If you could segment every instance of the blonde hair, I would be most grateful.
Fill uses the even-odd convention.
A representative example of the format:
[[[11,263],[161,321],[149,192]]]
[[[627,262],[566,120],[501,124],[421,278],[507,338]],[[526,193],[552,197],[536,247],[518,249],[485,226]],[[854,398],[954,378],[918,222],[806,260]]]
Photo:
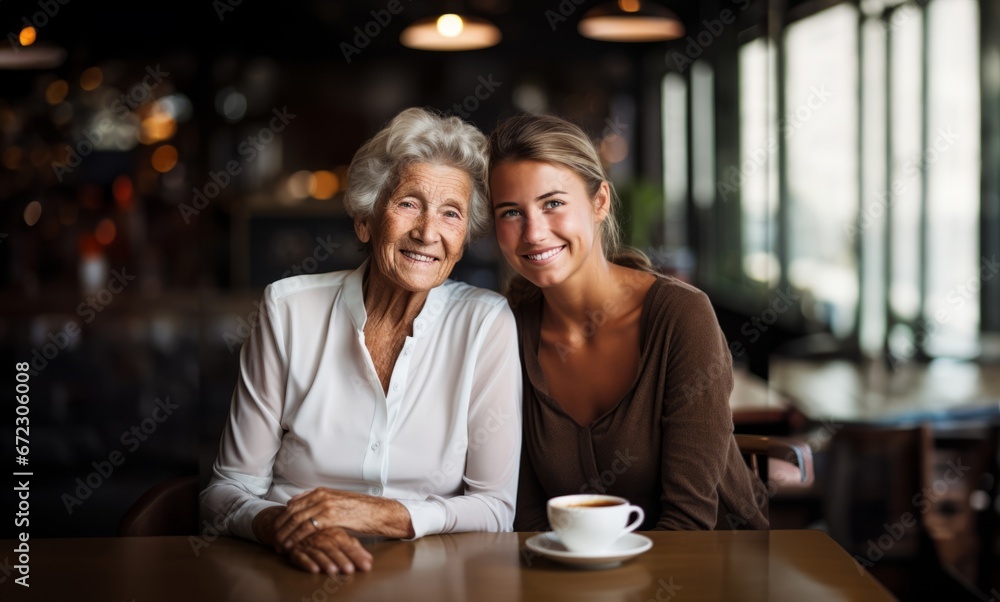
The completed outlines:
[[[491,172],[501,163],[529,160],[543,162],[569,168],[581,178],[591,199],[597,195],[603,182],[607,182],[611,196],[608,216],[600,224],[600,238],[604,256],[609,262],[642,271],[655,272],[650,259],[640,250],[624,245],[622,231],[615,214],[619,200],[611,183],[607,178],[596,148],[585,132],[573,123],[555,116],[522,114],[507,119],[496,128],[488,139],[489,168]],[[502,289],[513,307],[540,296],[540,289],[505,265]]]

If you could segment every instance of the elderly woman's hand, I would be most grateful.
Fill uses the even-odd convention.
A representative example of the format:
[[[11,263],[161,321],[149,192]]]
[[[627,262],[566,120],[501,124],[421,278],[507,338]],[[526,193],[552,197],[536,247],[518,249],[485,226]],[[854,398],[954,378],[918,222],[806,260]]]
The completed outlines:
[[[284,509],[273,521],[274,543],[280,551],[287,551],[316,532],[333,527],[341,527],[364,533],[372,533],[390,537],[414,537],[408,510],[398,502],[394,500],[328,488],[317,488],[291,498]]]
[[[321,529],[294,545],[288,552],[289,559],[297,566],[312,573],[323,572],[330,574],[353,574],[355,570],[368,571],[372,568],[372,554],[362,546],[359,540],[340,527]]]

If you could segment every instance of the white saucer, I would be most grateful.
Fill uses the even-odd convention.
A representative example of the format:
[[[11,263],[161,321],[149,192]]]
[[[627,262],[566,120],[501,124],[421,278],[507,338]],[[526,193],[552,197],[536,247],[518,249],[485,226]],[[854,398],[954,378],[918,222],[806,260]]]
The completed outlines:
[[[648,537],[635,533],[630,533],[623,536],[614,543],[611,549],[596,553],[579,553],[569,551],[562,543],[554,532],[546,532],[528,538],[525,542],[525,546],[530,550],[542,556],[565,564],[583,568],[599,569],[617,566],[623,562],[648,550],[653,546],[652,542]]]

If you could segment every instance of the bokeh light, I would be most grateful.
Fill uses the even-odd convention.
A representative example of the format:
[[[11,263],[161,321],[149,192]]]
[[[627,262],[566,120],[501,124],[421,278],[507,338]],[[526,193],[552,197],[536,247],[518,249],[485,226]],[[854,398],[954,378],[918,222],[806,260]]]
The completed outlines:
[[[607,164],[614,164],[623,161],[628,155],[628,144],[624,138],[616,134],[609,134],[602,139],[599,146],[600,155]]]
[[[444,14],[439,17],[436,23],[438,31],[443,37],[454,38],[461,34],[464,27],[463,19],[456,14]]]
[[[155,150],[151,159],[151,164],[154,169],[160,173],[164,173],[168,172],[176,166],[178,158],[178,154],[176,148],[171,145],[163,145]]]
[[[97,241],[98,242],[103,245],[107,245],[114,241],[117,232],[116,227],[112,219],[108,218],[103,218],[98,224],[95,230],[94,235]]]
[[[290,195],[296,199],[303,199],[310,195],[310,183],[313,176],[311,172],[304,170],[296,172],[290,176],[287,187]]]
[[[159,111],[155,111],[141,122],[140,142],[148,145],[169,139],[176,133],[176,123],[170,115]]]
[[[25,223],[29,226],[34,226],[39,221],[42,210],[41,204],[37,201],[32,201],[24,208],[23,216]]]
[[[122,211],[129,211],[133,208],[134,192],[134,187],[132,181],[128,175],[123,174],[116,177],[112,185],[112,191],[114,199],[118,207]]]
[[[324,170],[313,172],[309,182],[309,194],[314,198],[321,200],[327,200],[334,196],[339,190],[339,180],[338,176],[330,171]]]
[[[66,81],[61,79],[52,82],[47,87],[45,93],[46,101],[51,105],[56,105],[62,102],[65,98],[69,90],[69,87]]]
[[[226,87],[219,91],[216,96],[216,108],[219,114],[223,115],[229,122],[236,122],[242,119],[247,111],[247,100],[245,95],[231,87]]]
[[[19,41],[22,46],[29,46],[35,42],[37,38],[37,32],[35,28],[31,26],[29,26],[22,29],[19,35]]]
[[[89,91],[97,89],[103,81],[103,71],[97,66],[86,69],[81,75],[80,80],[80,84],[83,89]]]
[[[12,146],[3,151],[2,157],[2,162],[5,168],[12,170],[16,170],[20,168],[24,155],[23,148],[16,146]]]

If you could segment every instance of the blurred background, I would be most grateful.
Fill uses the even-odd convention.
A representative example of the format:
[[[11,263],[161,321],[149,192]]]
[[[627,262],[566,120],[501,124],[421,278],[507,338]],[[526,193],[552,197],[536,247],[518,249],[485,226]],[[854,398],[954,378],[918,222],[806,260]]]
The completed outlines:
[[[997,417],[1000,401],[1000,0],[855,1],[733,0],[640,2],[368,0],[350,3],[292,0],[264,6],[232,0],[182,4],[6,0],[0,11],[0,351],[5,382],[14,389],[14,362],[30,362],[31,535],[36,536],[111,536],[125,510],[149,487],[167,478],[196,473],[206,483],[236,379],[239,349],[254,323],[263,286],[281,277],[356,267],[362,259],[340,197],[353,151],[402,108],[422,105],[464,118],[488,133],[505,115],[547,111],[573,120],[593,135],[621,199],[628,240],[649,253],[661,271],[694,283],[710,295],[733,352],[738,382],[732,400],[737,432],[800,437],[815,454],[815,481],[778,485],[771,495],[774,528],[824,528],[899,596],[909,597],[907,575],[928,562],[989,595],[998,582]],[[492,240],[474,243],[452,277],[497,289],[499,255]],[[600,15],[655,18],[672,39],[648,40],[641,27],[602,41]],[[465,51],[411,48],[444,33],[446,46],[482,33]],[[13,402],[1,421],[4,446],[15,439]],[[898,538],[894,527],[907,512],[917,518]],[[7,487],[4,507],[15,507]]]

